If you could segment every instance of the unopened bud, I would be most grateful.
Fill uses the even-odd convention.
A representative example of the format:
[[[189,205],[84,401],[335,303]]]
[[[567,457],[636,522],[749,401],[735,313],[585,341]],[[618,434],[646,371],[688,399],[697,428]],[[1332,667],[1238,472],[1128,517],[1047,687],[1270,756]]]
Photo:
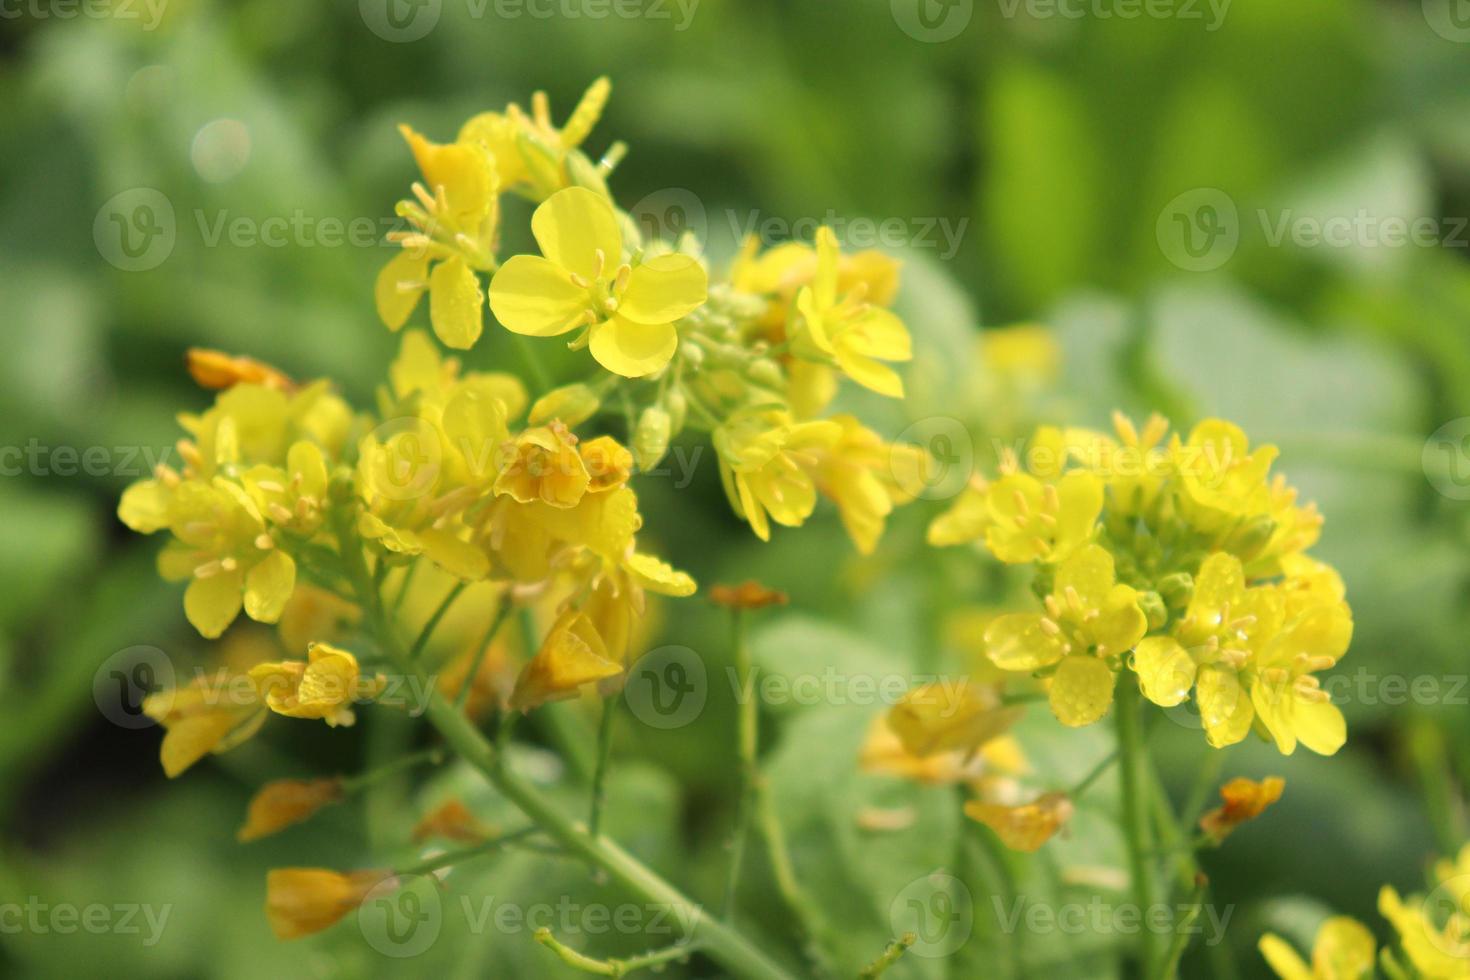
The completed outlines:
[[[662,407],[655,405],[647,408],[641,413],[633,437],[633,450],[639,469],[646,472],[654,468],[667,451],[671,436],[671,415]]]
[[[1147,619],[1149,631],[1161,630],[1167,623],[1169,618],[1168,608],[1163,598],[1158,592],[1146,591],[1139,594],[1138,604]]]
[[[686,421],[688,404],[687,396],[681,391],[676,389],[669,392],[666,396],[664,402],[665,407],[670,417],[671,436],[677,436],[683,429]]]
[[[1238,527],[1230,536],[1225,548],[1245,562],[1253,560],[1269,542],[1277,530],[1277,522],[1269,516],[1262,514],[1255,517]]]
[[[680,347],[680,355],[691,368],[697,369],[702,366],[706,355],[704,348],[699,344],[691,340],[683,340]]]
[[[1194,579],[1189,573],[1179,572],[1164,576],[1159,582],[1158,594],[1163,598],[1170,608],[1179,609],[1187,608],[1194,594]]]
[[[769,358],[762,358],[751,363],[748,369],[748,377],[755,383],[768,388],[779,389],[785,384],[782,372],[778,364]]]
[[[530,425],[542,425],[553,420],[559,420],[569,427],[573,428],[595,415],[600,406],[600,400],[594,391],[586,384],[576,383],[554,389],[536,400],[530,411],[529,419]]]

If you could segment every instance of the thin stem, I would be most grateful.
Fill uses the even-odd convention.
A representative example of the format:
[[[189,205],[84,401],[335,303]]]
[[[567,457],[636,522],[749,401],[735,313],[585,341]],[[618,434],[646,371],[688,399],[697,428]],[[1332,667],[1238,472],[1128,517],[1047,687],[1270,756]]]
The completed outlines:
[[[757,715],[758,708],[754,696],[754,674],[746,638],[745,619],[743,610],[736,608],[731,610],[733,653],[739,686],[739,702],[737,706],[737,749],[739,772],[739,784],[734,827],[730,843],[730,860],[722,910],[726,916],[733,916],[737,888],[742,869],[745,845],[751,821],[752,797],[757,776],[756,772],[758,744]]]
[[[598,754],[592,782],[588,832],[594,838],[598,837],[601,816],[606,800],[605,780],[608,772],[611,750],[613,724],[618,707],[621,702],[621,691],[617,691],[603,700],[603,709],[598,732]]]
[[[898,939],[889,943],[882,954],[859,973],[859,980],[875,980],[903,955],[917,940],[917,935],[910,931]]]
[[[818,938],[825,930],[821,910],[811,901],[799,883],[769,787],[762,780],[758,780],[755,789],[755,801],[758,823],[766,849],[771,872],[783,901],[794,918],[803,937],[806,956],[812,963],[818,976],[828,976],[835,972]]]
[[[503,596],[499,607],[478,647],[477,652],[461,685],[454,702],[456,709],[463,709],[490,648],[500,629],[514,608],[507,595]]]
[[[341,780],[341,785],[344,795],[356,792],[397,773],[425,763],[437,765],[442,763],[444,754],[441,748],[432,748],[410,754],[350,777],[346,777]]]
[[[568,852],[600,869],[644,901],[687,911],[692,927],[691,941],[699,942],[705,952],[737,976],[775,980],[794,980],[794,976],[733,928],[715,918],[705,916],[701,908],[627,852],[605,837],[593,838],[558,809],[538,789],[504,764],[504,759],[468,718],[430,685],[427,717],[449,746],[490,781],[541,830],[566,848]],[[388,628],[382,607],[369,592],[370,579],[359,541],[353,537],[350,516],[344,513],[337,530],[343,554],[379,645],[406,673],[423,678],[420,669],[410,660],[397,637]]]
[[[1153,848],[1145,797],[1153,788],[1145,780],[1146,748],[1140,729],[1138,688],[1126,677],[1119,683],[1115,708],[1121,768],[1123,821],[1135,901],[1142,915],[1146,915],[1153,904],[1154,888],[1153,871],[1147,857]],[[1148,976],[1157,960],[1157,938],[1152,931],[1146,929],[1141,931],[1140,956],[1142,963],[1141,975]]]
[[[1192,925],[1201,913],[1207,882],[1205,875],[1197,875],[1189,902],[1189,907],[1175,928],[1173,938],[1157,973],[1153,975],[1157,980],[1173,980],[1177,977],[1179,964],[1192,936]]]
[[[456,583],[439,605],[424,626],[414,644],[410,650],[408,656],[411,661],[417,661],[430,641],[435,630],[456,599],[463,593],[468,583],[462,581]]]
[[[401,609],[410,589],[413,579],[424,559],[415,559],[407,568],[397,591],[389,614],[395,619]]]
[[[639,969],[660,966],[667,963],[686,959],[696,950],[691,944],[682,943],[624,959],[597,959],[581,953],[567,946],[556,939],[549,928],[541,927],[534,934],[535,940],[552,951],[565,963],[573,968],[597,975],[612,977],[621,977]]]
[[[515,842],[538,833],[541,829],[532,825],[498,836],[477,844],[454,850],[439,853],[415,864],[395,870],[399,876],[422,875],[472,859],[503,848]]]
[[[1074,787],[1068,794],[1073,801],[1077,799],[1107,771],[1119,759],[1119,750],[1115,749],[1096,764]]]

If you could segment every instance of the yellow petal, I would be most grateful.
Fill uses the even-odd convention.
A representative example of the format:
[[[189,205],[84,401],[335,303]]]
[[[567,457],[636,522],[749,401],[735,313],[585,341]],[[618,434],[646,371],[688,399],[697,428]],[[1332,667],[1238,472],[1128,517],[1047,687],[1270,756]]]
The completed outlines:
[[[536,209],[532,217],[532,232],[544,256],[552,262],[589,280],[610,278],[621,262],[622,240],[612,205],[605,197],[583,187],[570,187],[553,194]],[[599,260],[596,253],[601,250],[603,258]]]
[[[1103,482],[1091,473],[1074,471],[1066,474],[1057,484],[1059,503],[1053,560],[1061,558],[1091,539],[1094,527],[1103,505]]]
[[[488,574],[489,568],[488,558],[480,548],[461,539],[448,531],[430,528],[417,533],[424,554],[437,565],[458,578],[469,581],[482,579]]]
[[[1188,610],[1188,615],[1203,624],[1212,625],[1218,624],[1226,606],[1239,607],[1244,598],[1245,591],[1243,570],[1239,559],[1227,552],[1215,552],[1203,563]]]
[[[547,337],[564,334],[583,321],[589,302],[586,290],[573,284],[566,269],[549,260],[538,256],[516,255],[507,260],[496,273],[490,284],[489,302],[496,319],[511,332],[529,336]]]
[[[1278,936],[1269,933],[1262,936],[1258,944],[1258,948],[1271,968],[1281,980],[1314,980],[1312,971],[1298,953],[1288,944]]]
[[[136,482],[125,490],[118,507],[118,518],[131,529],[140,533],[149,534],[168,526],[169,505],[173,497],[173,489],[161,480],[149,479]]]
[[[484,298],[477,278],[462,259],[456,257],[436,264],[430,278],[430,317],[434,333],[445,346],[457,349],[469,349],[476,343],[482,331]]]
[[[1115,565],[1112,556],[1106,549],[1094,544],[1081,548],[1063,561],[1058,567],[1053,592],[1065,601],[1071,590],[1076,591],[1084,609],[1102,608],[1115,584]]]
[[[1043,617],[1036,614],[1019,613],[1000,616],[985,631],[986,654],[994,664],[1004,670],[1029,671],[1050,665],[1062,659],[1066,652],[1064,644],[1059,635],[1048,633],[1042,626]]]
[[[245,611],[250,618],[262,623],[274,623],[278,621],[294,588],[296,570],[294,560],[277,548],[272,551],[252,568],[246,577],[244,601]]]
[[[1340,710],[1331,702],[1299,701],[1296,706],[1294,723],[1295,733],[1300,742],[1313,752],[1326,756],[1334,755],[1346,741],[1346,729],[1345,720]]]
[[[595,359],[606,369],[621,376],[632,378],[641,377],[663,368],[672,359],[678,344],[677,330],[672,323],[649,325],[635,323],[619,315],[592,327],[590,350]]]
[[[1312,964],[1315,975],[1323,980],[1357,980],[1370,974],[1377,956],[1376,942],[1367,928],[1356,920],[1346,916],[1334,916],[1323,922],[1315,938],[1312,954]]]
[[[1184,702],[1195,680],[1196,664],[1183,647],[1172,637],[1148,637],[1140,642],[1134,652],[1131,662],[1145,696],[1156,705],[1171,707]]]
[[[167,777],[174,778],[186,770],[205,755],[214,750],[236,725],[238,719],[226,711],[211,711],[196,716],[182,719],[169,725],[160,750],[160,761]]]
[[[815,238],[815,246],[817,262],[813,283],[814,297],[820,308],[829,308],[835,304],[836,300],[838,272],[840,257],[840,248],[835,235],[831,228],[824,225],[818,229]]]
[[[427,286],[428,256],[421,250],[404,249],[380,270],[375,282],[375,298],[378,315],[390,330],[397,331],[405,324]]]
[[[1094,652],[1098,655],[1116,655],[1132,650],[1147,632],[1147,618],[1138,604],[1139,594],[1129,586],[1117,585],[1110,590],[1100,609],[1100,616],[1083,624],[1083,633],[1096,648]]]
[[[1009,849],[1033,853],[1055,835],[1073,813],[1073,804],[1064,793],[1055,792],[1045,794],[1032,803],[1016,806],[1005,806],[974,800],[968,801],[963,808],[966,815],[990,827]]]
[[[237,832],[237,841],[247,842],[266,837],[308,818],[324,806],[339,801],[343,794],[342,781],[335,777],[309,780],[281,779],[265,784],[250,801],[245,823]]]
[[[912,341],[906,326],[900,318],[890,311],[876,306],[872,306],[850,325],[843,339],[844,344],[862,355],[889,361],[906,361],[912,358]]]
[[[194,578],[186,589],[184,599],[185,612],[189,621],[201,635],[208,639],[217,639],[234,620],[240,611],[242,603],[242,576],[238,571],[224,572],[205,578]]]
[[[858,355],[844,344],[836,350],[836,359],[844,374],[864,387],[888,397],[899,398],[904,397],[904,388],[902,378],[891,368],[869,357]]]
[[[626,289],[619,300],[618,313],[626,319],[643,324],[661,324],[678,320],[704,303],[707,295],[708,276],[702,265],[693,257],[680,254],[665,254],[645,261],[632,269]]]
[[[1254,717],[1251,698],[1234,670],[1208,665],[1199,670],[1196,690],[1200,714],[1208,742],[1217,749],[1240,742],[1249,731]]]
[[[966,487],[947,511],[935,518],[929,526],[926,538],[931,546],[942,547],[972,542],[982,537],[990,520],[984,492],[974,487]]]
[[[692,595],[697,589],[695,581],[686,573],[675,569],[668,564],[648,555],[636,553],[627,558],[626,565],[630,573],[641,587],[660,594],[678,597]]]
[[[1098,721],[1108,712],[1113,700],[1115,679],[1111,670],[1103,660],[1090,655],[1071,655],[1061,661],[1051,682],[1049,701],[1055,715],[1065,725],[1079,727]]]

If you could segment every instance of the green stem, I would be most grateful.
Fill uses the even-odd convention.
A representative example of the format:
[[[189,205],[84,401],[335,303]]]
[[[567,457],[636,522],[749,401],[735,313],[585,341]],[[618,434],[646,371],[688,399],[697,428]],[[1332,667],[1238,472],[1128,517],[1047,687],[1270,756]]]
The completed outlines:
[[[455,584],[425,624],[408,655],[409,660],[417,662],[430,641],[435,630],[454,602],[464,591],[468,583],[462,581]]]
[[[476,655],[456,695],[454,704],[457,709],[463,709],[494,639],[514,608],[507,595],[502,598],[500,607],[478,646]]]
[[[746,639],[745,618],[742,609],[734,608],[731,612],[733,654],[739,687],[739,702],[737,706],[737,750],[739,783],[734,826],[730,842],[730,859],[722,911],[727,916],[733,915],[738,884],[742,869],[745,845],[751,823],[752,797],[757,777],[758,730],[757,704],[754,695],[754,673]]]
[[[341,780],[341,785],[344,795],[359,791],[397,773],[425,763],[437,765],[443,761],[443,750],[438,748],[433,748],[407,755],[351,777],[346,777]]]
[[[472,859],[503,848],[522,839],[537,834],[541,828],[530,826],[489,839],[483,842],[458,849],[441,853],[416,864],[397,869],[395,873],[401,876],[422,875]]]
[[[414,577],[424,559],[419,558],[413,561],[407,568],[397,591],[389,614],[396,618],[402,607],[411,586]]]
[[[483,775],[542,831],[573,855],[606,872],[613,879],[647,902],[690,911],[694,925],[690,939],[734,975],[765,980],[794,980],[794,976],[733,928],[717,919],[705,916],[701,908],[631,855],[605,837],[593,838],[551,803],[539,790],[504,764],[503,758],[472,722],[432,686],[426,686],[430,693],[426,716],[452,749]],[[343,557],[349,568],[376,636],[385,653],[410,675],[423,677],[386,622],[381,605],[374,601],[369,589],[371,582],[359,541],[352,535],[350,521],[345,514],[338,527]]]
[[[612,977],[621,977],[639,969],[661,966],[668,963],[687,959],[696,949],[689,943],[679,944],[624,959],[598,959],[585,955],[558,941],[547,927],[537,928],[534,939],[552,951],[565,963],[573,968],[597,975]]]
[[[1101,760],[1069,791],[1068,795],[1074,802],[1110,768],[1119,759],[1119,750],[1115,749]]]
[[[1147,765],[1146,748],[1140,728],[1138,688],[1125,676],[1118,685],[1115,710],[1121,768],[1122,814],[1135,902],[1145,918],[1154,902],[1154,875],[1147,856],[1153,849],[1145,797],[1152,789],[1146,778]],[[1157,937],[1151,930],[1141,931],[1140,956],[1142,963],[1141,976],[1149,976],[1157,959]]]
[[[1171,943],[1157,973],[1153,975],[1157,980],[1173,980],[1177,977],[1179,964],[1190,940],[1191,934],[1191,926],[1201,913],[1207,881],[1203,875],[1197,875],[1187,911],[1175,928]]]
[[[916,933],[908,932],[898,939],[889,943],[882,954],[859,973],[859,980],[875,980],[903,955],[917,940]]]
[[[598,836],[602,811],[606,801],[605,781],[610,761],[613,724],[617,709],[621,701],[621,691],[612,694],[603,701],[603,709],[598,732],[598,755],[592,783],[588,831],[594,839]]]

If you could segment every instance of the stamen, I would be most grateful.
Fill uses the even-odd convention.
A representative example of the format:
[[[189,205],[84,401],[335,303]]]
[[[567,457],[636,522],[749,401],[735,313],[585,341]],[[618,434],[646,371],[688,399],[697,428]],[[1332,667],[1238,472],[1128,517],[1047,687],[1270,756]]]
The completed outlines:
[[[257,486],[261,489],[269,493],[285,493],[285,487],[276,481],[264,480],[258,482]]]
[[[1043,632],[1051,636],[1059,636],[1062,632],[1060,627],[1053,619],[1043,616],[1040,620],[1039,625]]]
[[[262,533],[255,539],[254,543],[257,548],[261,550],[271,550],[274,546],[274,540],[268,533]]]
[[[431,212],[435,210],[436,204],[434,196],[432,196],[422,182],[418,181],[414,181],[411,186],[412,191],[423,207]]]

